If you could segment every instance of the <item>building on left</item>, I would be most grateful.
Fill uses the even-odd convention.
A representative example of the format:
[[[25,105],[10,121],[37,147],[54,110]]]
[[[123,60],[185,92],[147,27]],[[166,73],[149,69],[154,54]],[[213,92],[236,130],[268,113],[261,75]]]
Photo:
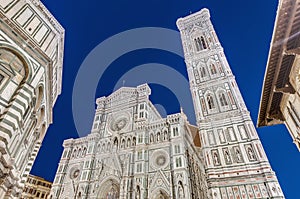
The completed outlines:
[[[24,187],[21,199],[45,199],[49,196],[52,185],[52,182],[50,182],[46,180],[43,178],[36,176],[30,174],[28,177]]]
[[[23,188],[38,152],[48,127],[52,122],[52,110],[58,96],[61,92],[64,43],[64,29],[41,2],[38,0],[0,0],[0,198],[10,199],[11,198],[20,198]]]

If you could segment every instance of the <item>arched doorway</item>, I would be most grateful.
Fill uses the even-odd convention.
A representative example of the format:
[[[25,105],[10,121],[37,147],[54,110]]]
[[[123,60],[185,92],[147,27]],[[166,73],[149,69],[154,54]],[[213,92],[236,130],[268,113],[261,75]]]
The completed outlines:
[[[115,179],[109,179],[100,184],[100,188],[97,199],[119,199],[120,193],[120,186],[119,182]]]
[[[170,198],[166,192],[164,190],[160,189],[156,191],[155,191],[152,197],[150,198],[153,199],[169,199]]]

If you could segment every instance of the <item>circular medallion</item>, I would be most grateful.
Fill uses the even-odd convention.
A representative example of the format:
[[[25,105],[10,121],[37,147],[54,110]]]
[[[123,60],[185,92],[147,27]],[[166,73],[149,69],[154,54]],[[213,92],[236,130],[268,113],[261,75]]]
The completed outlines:
[[[70,172],[70,177],[71,179],[75,179],[79,176],[80,172],[81,171],[77,168],[72,168]]]
[[[158,155],[160,156],[156,157],[156,165],[163,166],[166,162],[166,157],[163,155]]]
[[[125,115],[122,115],[118,116],[112,116],[110,123],[110,130],[115,131],[119,131],[123,129],[127,126],[129,120],[128,117],[125,116]]]
[[[169,157],[166,151],[162,150],[160,150],[153,152],[153,154],[151,156],[151,163],[154,168],[161,169],[166,167],[169,163]]]

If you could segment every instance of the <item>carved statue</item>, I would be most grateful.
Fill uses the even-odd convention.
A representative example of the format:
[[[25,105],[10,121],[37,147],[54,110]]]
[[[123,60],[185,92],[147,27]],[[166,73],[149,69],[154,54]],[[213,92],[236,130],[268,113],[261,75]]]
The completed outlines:
[[[218,155],[216,154],[218,153],[214,153],[213,157],[214,155],[214,162],[216,165],[220,164]]]

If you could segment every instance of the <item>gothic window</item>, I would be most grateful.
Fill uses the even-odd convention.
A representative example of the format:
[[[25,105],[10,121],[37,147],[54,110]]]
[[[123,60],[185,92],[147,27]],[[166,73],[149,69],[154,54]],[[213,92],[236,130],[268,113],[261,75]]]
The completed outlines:
[[[175,126],[173,129],[173,136],[178,136],[179,135],[178,130],[177,126],[176,128]]]
[[[176,158],[176,167],[181,167],[182,166],[182,162],[181,157],[177,157],[179,158]]]
[[[143,152],[142,151],[138,151],[137,155],[137,159],[140,160],[142,159]]]
[[[198,42],[196,38],[194,40],[197,52],[198,51],[200,51],[200,47]]]
[[[220,73],[223,73],[223,71],[220,63],[218,62],[217,61],[218,68]]]
[[[140,199],[140,188],[137,184],[136,195],[136,199]]]
[[[73,153],[72,157],[75,158],[76,156],[76,148],[73,152]]]
[[[204,49],[203,48],[201,44],[200,38],[198,36],[197,38],[197,44],[199,49],[199,51]]]
[[[174,147],[176,155],[178,153],[180,153],[180,145],[175,145]]]
[[[197,52],[203,50],[203,49],[207,49],[207,45],[203,36],[199,36],[201,37],[194,38],[194,41],[196,49]]]
[[[183,186],[181,181],[179,181],[178,186],[178,198],[181,199],[185,199],[184,190]]]
[[[216,66],[213,64],[210,65],[211,74],[214,75],[217,73]]]
[[[205,67],[200,67],[201,78],[202,78],[206,76],[206,72]]]
[[[140,112],[139,115],[140,118],[143,118],[144,116],[144,112]]]
[[[137,145],[136,144],[136,137],[133,137],[132,147],[133,146]]]
[[[212,96],[210,93],[207,97],[207,101],[209,109],[214,109],[215,107],[214,101]]]
[[[143,141],[143,136],[144,135],[140,134],[138,136],[138,143],[142,143]]]
[[[144,104],[140,104],[140,110],[143,110],[144,108]]]
[[[222,92],[223,93],[219,93],[219,98],[221,106],[227,106],[228,104],[228,103],[226,99],[225,94]]]
[[[152,133],[150,135],[150,142],[151,144],[154,140],[154,137]]]
[[[116,137],[114,140],[114,147],[116,147],[117,149],[118,145],[118,139]]]
[[[164,141],[167,140],[168,136],[168,135],[167,131],[164,131],[164,138],[163,136]]]
[[[86,154],[87,149],[84,147],[83,152],[83,156],[87,155]]]
[[[131,146],[131,142],[130,138],[128,138],[127,143],[127,147],[130,147]]]
[[[125,146],[125,141],[126,140],[122,139],[121,144],[121,148],[124,148]]]
[[[137,166],[136,171],[138,172],[142,172],[142,163],[138,163]]]
[[[207,46],[203,36],[201,36],[201,44],[203,49],[207,49]]]

